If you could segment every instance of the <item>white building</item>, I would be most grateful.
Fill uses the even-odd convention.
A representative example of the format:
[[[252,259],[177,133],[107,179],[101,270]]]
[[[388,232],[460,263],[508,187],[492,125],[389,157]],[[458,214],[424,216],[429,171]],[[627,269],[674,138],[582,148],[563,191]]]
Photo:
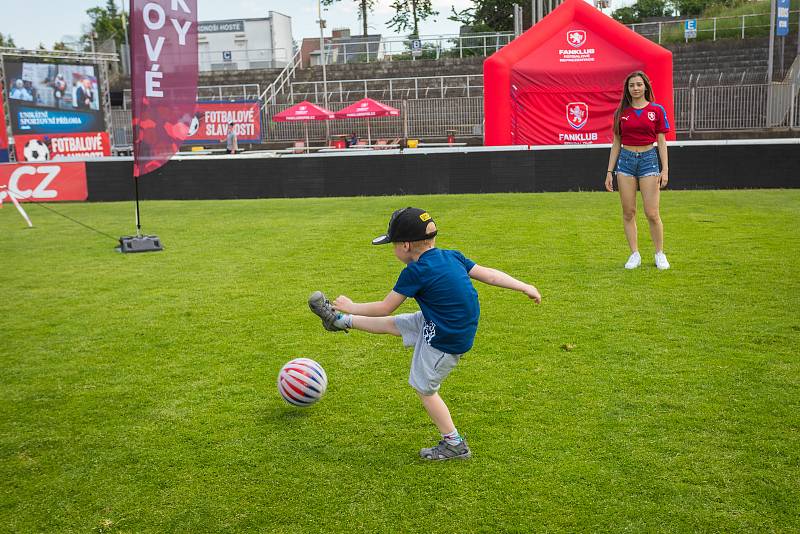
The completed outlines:
[[[267,18],[206,21],[198,24],[199,71],[258,69],[284,67],[294,55],[294,43],[291,26],[291,17],[270,10]]]

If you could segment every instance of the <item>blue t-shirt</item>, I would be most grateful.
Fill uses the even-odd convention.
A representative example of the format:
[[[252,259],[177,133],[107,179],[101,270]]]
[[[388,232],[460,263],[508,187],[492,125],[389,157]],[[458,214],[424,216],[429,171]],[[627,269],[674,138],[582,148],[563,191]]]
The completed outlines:
[[[423,253],[416,262],[409,263],[399,275],[394,291],[417,301],[426,322],[424,329],[425,340],[436,349],[453,354],[463,354],[472,347],[477,329],[480,312],[478,297],[468,273],[476,264],[458,251],[433,248]]]

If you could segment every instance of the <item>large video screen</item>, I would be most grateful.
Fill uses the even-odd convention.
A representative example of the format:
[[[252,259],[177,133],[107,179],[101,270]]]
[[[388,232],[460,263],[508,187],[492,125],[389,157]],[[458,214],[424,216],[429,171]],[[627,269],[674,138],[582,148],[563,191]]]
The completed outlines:
[[[80,65],[23,61],[5,61],[6,93],[11,116],[8,118],[14,135],[63,133],[99,132],[105,129],[101,105],[97,65]]]

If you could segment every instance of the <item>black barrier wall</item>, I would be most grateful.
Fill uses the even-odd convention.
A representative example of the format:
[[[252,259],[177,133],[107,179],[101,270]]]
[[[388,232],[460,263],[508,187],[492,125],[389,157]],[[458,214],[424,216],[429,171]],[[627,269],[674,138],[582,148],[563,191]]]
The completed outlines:
[[[407,150],[403,153],[373,155],[246,158],[242,157],[185,159],[172,161],[159,170],[140,179],[140,194],[142,199],[208,199],[355,196],[516,192],[545,192],[603,190],[609,148],[577,149],[424,153]],[[670,189],[800,188],[800,144],[753,144],[749,145],[705,145],[675,146],[669,148]],[[118,201],[133,199],[132,161],[87,162],[89,201]]]

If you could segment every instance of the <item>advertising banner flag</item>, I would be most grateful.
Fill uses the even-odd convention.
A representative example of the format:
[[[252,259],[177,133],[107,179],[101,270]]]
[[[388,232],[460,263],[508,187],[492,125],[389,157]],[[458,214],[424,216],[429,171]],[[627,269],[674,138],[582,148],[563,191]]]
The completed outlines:
[[[262,123],[260,101],[235,101],[231,102],[213,101],[199,101],[193,118],[191,122],[186,143],[220,143],[225,141],[228,131],[228,123],[234,122],[238,142],[252,142],[257,143],[261,141]]]
[[[0,163],[9,161],[8,148],[8,142],[7,129],[5,117],[2,88],[0,86]],[[2,83],[1,79],[0,83]]]
[[[15,135],[15,148],[16,160],[21,162],[25,161],[32,162],[39,161],[56,160],[68,157],[99,158],[112,155],[108,132],[93,132],[91,133],[81,133],[62,135]]]
[[[197,26],[197,0],[131,0],[131,36],[133,111],[132,118],[134,142],[134,176],[139,177],[156,170],[165,164],[187,138],[195,111],[198,71]]]
[[[8,198],[9,192],[19,201],[33,200],[38,202],[59,201],[85,201],[88,195],[86,168],[84,162],[64,162],[60,163],[28,164],[12,164],[0,165],[0,203]]]

